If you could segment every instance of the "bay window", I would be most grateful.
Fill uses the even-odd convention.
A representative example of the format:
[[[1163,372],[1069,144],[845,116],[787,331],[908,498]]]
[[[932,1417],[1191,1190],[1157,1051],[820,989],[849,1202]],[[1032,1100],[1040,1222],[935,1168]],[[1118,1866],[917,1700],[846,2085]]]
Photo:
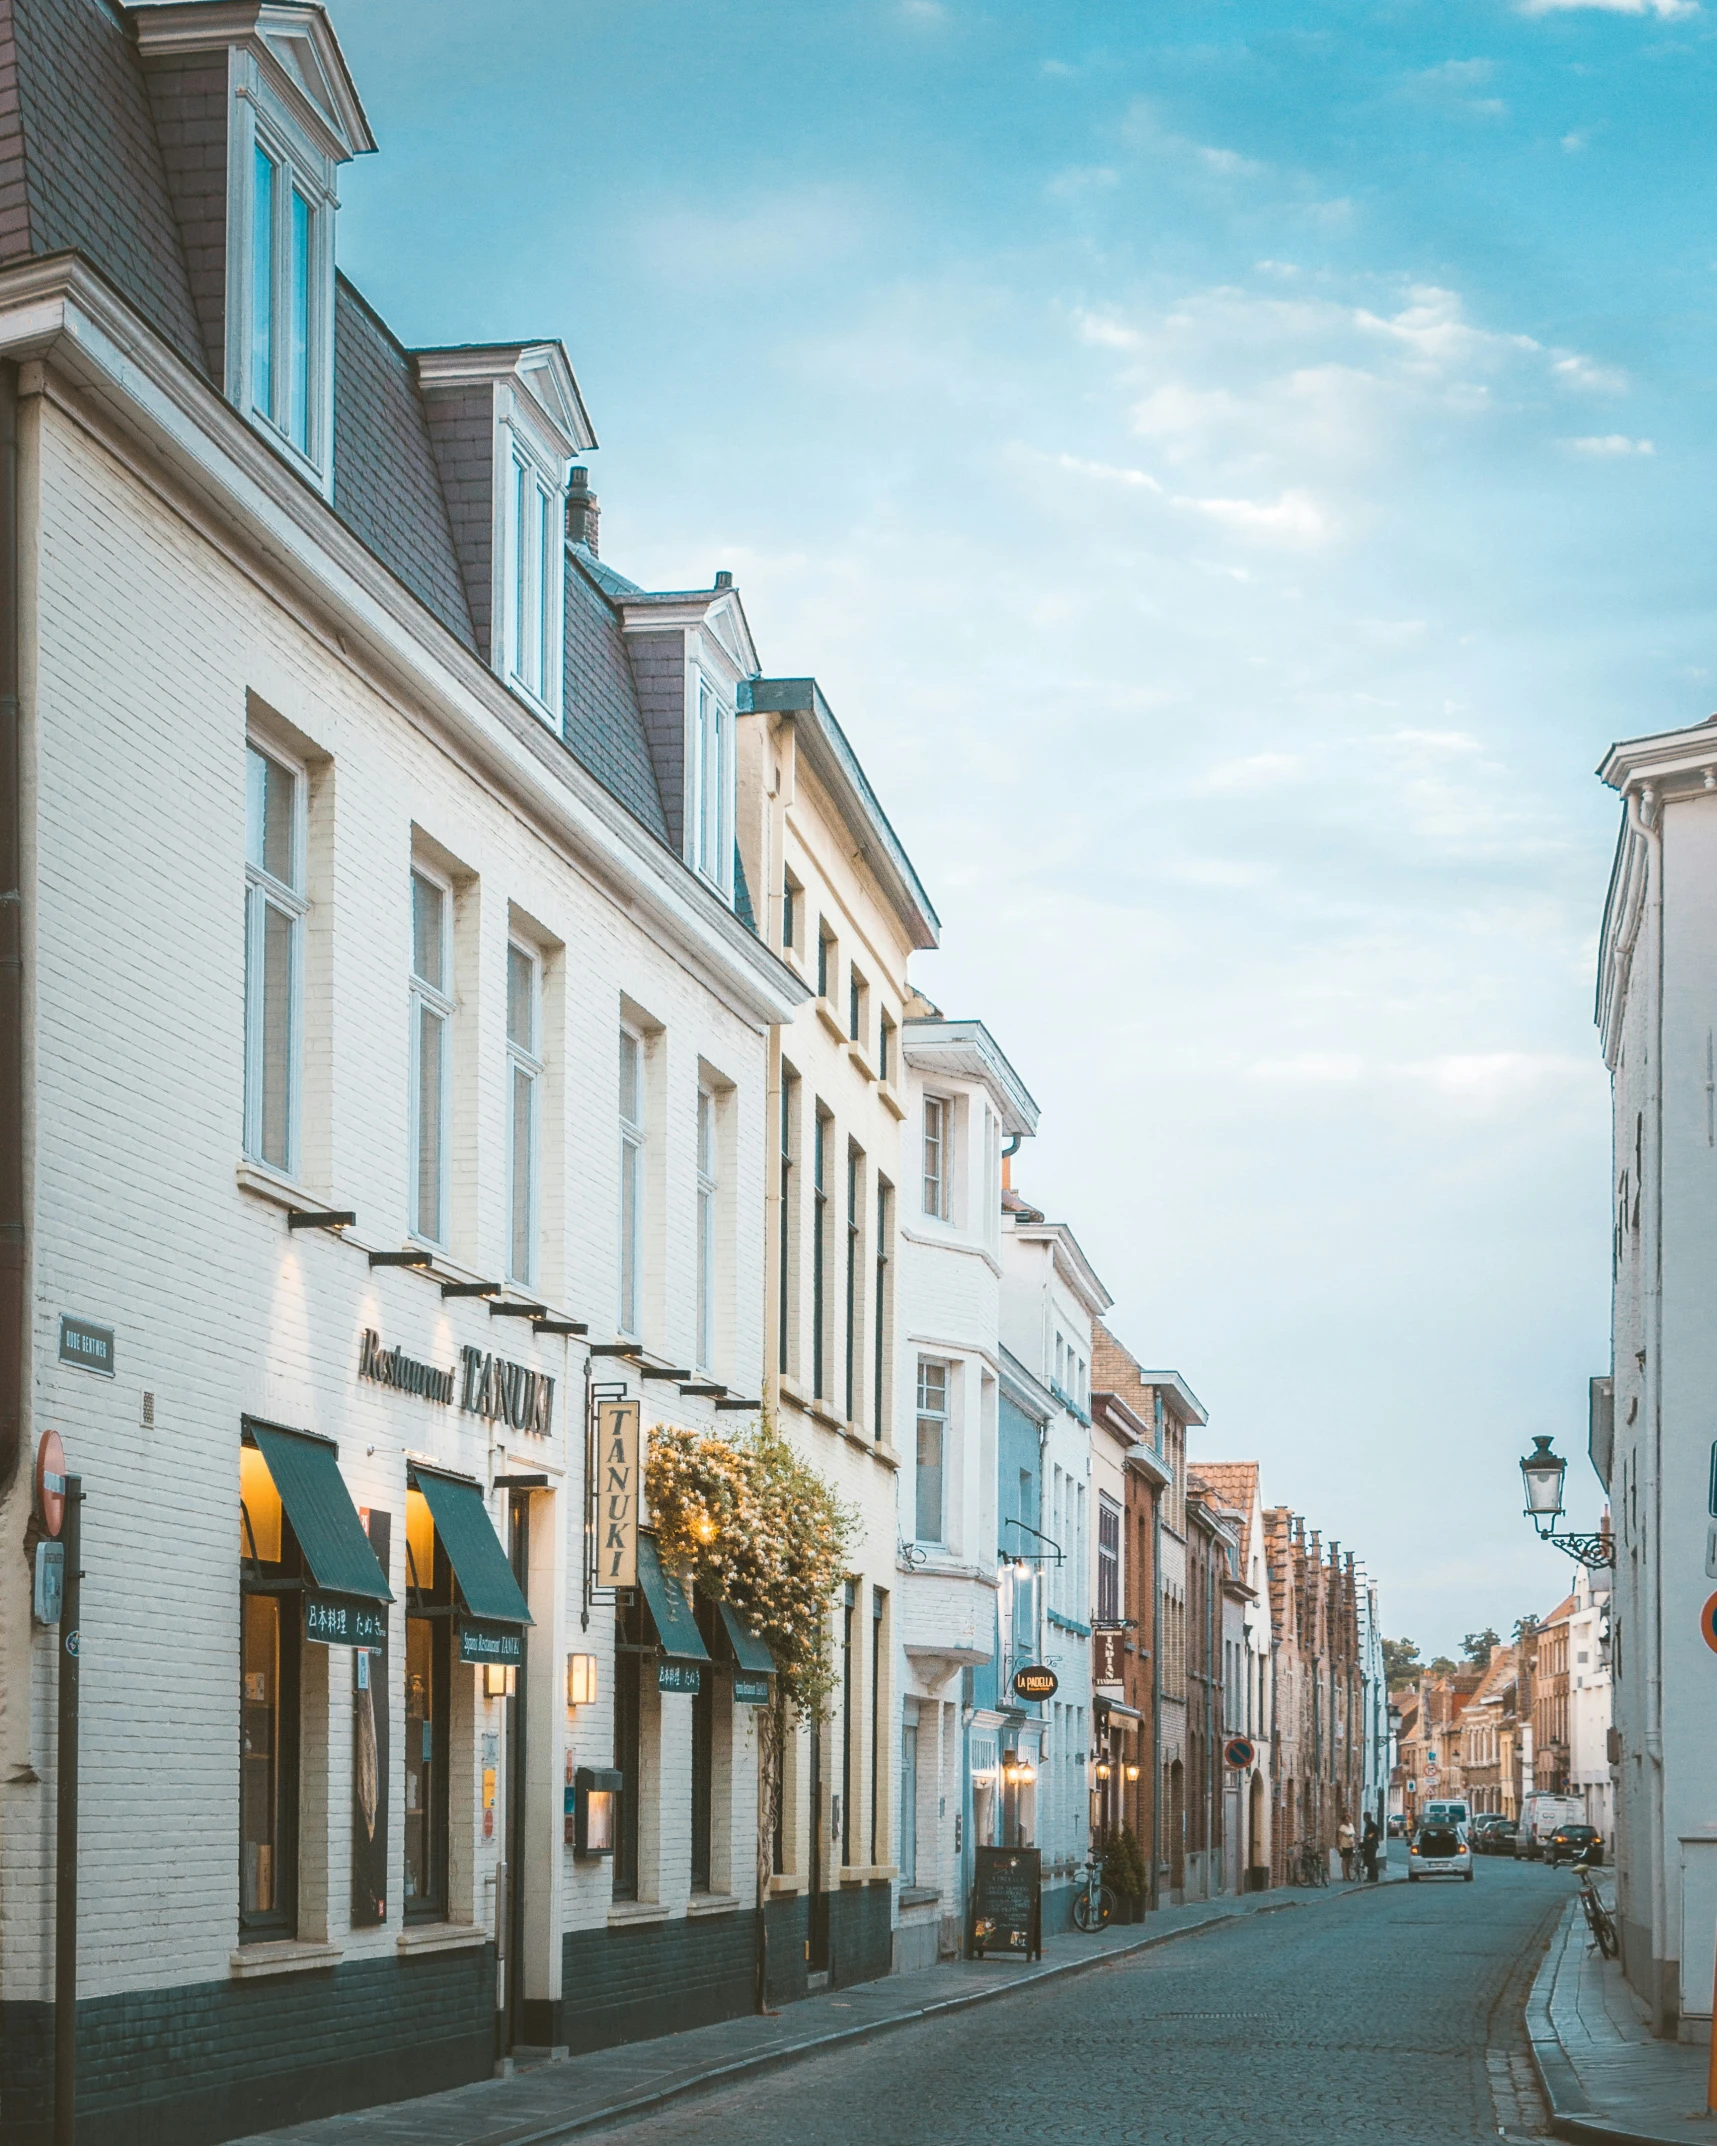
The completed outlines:
[[[510,509],[507,519],[507,576],[510,601],[508,668],[509,679],[542,705],[553,706],[552,672],[557,610],[554,579],[560,554],[557,540],[562,516],[562,494],[532,459],[521,453],[515,433],[510,468]]]
[[[922,1543],[941,1543],[944,1539],[944,1478],[948,1421],[948,1367],[943,1363],[921,1358],[917,1368],[915,1505],[915,1538]]]
[[[692,853],[696,870],[725,896],[732,894],[731,717],[713,687],[700,673],[695,676],[694,697]]]
[[[321,211],[312,199],[316,191],[276,143],[258,134],[251,151],[249,355],[249,404],[306,461],[324,463],[315,368],[318,345],[326,335],[318,246]]]

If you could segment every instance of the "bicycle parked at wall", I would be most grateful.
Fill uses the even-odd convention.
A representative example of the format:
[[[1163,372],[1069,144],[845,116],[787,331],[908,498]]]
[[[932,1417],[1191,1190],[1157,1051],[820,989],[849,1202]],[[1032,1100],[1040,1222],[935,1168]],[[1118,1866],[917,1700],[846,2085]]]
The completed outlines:
[[[1589,1929],[1603,1958],[1616,1958],[1619,1952],[1619,1937],[1614,1920],[1598,1895],[1589,1867],[1582,1865],[1579,1869],[1580,1899]]]
[[[1116,1906],[1116,1896],[1110,1887],[1102,1882],[1102,1859],[1094,1854],[1085,1865],[1085,1882],[1074,1898],[1072,1912],[1076,1927],[1083,1932],[1094,1932],[1109,1924]]]
[[[1308,1887],[1323,1887],[1329,1884],[1329,1865],[1327,1852],[1312,1844],[1303,1844],[1295,1851],[1291,1864],[1290,1882],[1297,1886]]]

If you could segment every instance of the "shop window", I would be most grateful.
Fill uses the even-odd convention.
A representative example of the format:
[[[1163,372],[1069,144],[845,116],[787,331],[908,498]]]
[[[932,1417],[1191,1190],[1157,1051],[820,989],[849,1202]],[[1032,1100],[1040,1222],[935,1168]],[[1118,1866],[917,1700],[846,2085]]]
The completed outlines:
[[[900,1883],[903,1888],[914,1887],[918,1881],[917,1854],[917,1822],[919,1701],[908,1698],[903,1706],[900,1782],[901,1794],[901,1822],[899,1860]]]
[[[410,1131],[412,1156],[410,1229],[413,1235],[430,1244],[444,1244],[447,1232],[449,1123],[451,1089],[452,969],[452,896],[449,886],[415,866],[410,876],[412,939],[410,995]]]
[[[613,1898],[620,1902],[639,1898],[639,1852],[642,1745],[642,1680],[645,1651],[642,1637],[644,1613],[636,1594],[631,1604],[617,1613],[616,1636],[613,1765],[622,1778],[613,1862]]]
[[[693,1893],[708,1893],[712,1888],[713,1819],[717,1685],[726,1689],[726,1678],[718,1678],[711,1666],[702,1670],[699,1690],[691,1699],[690,1888]],[[713,1660],[717,1652],[715,1603],[700,1598],[695,1606],[698,1629]]]
[[[250,744],[246,753],[247,791],[244,1150],[248,1156],[290,1176],[298,1167],[302,1037],[303,959],[305,920],[305,776],[281,757]]]
[[[419,1489],[408,1489],[406,1503],[406,1628],[404,1774],[404,1886],[406,1920],[445,1920],[447,1913],[448,1889],[450,1754],[450,1647],[453,1605],[453,1574],[425,1497]]]
[[[302,1643],[300,1615],[302,1558],[261,1452],[247,1445],[240,1455],[240,1611],[241,1615],[239,1932],[241,1943],[286,1939],[296,1936],[298,1800]]]
[[[512,1280],[529,1286],[535,1279],[537,1264],[540,1104],[543,1070],[541,1051],[541,970],[535,954],[513,942],[507,950],[507,1008],[509,1239],[509,1273]]]

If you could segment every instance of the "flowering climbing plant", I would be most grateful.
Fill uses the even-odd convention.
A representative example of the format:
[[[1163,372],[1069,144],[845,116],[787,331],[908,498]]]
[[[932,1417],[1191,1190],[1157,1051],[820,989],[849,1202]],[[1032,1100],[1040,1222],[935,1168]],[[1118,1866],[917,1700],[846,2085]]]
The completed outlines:
[[[857,1516],[789,1445],[766,1415],[757,1433],[734,1441],[671,1426],[656,1426],[650,1434],[643,1478],[647,1503],[662,1559],[704,1594],[735,1607],[771,1652],[776,1670],[771,1703],[756,1710],[759,1781],[756,1841],[757,1892],[755,1994],[758,2010],[768,2011],[768,1900],[781,1806],[785,1748],[791,1728],[800,1721],[820,1722],[835,1682],[832,1606],[856,1531]]]
[[[673,1426],[656,1426],[650,1432],[645,1470],[646,1499],[663,1559],[706,1595],[737,1608],[775,1658],[777,1695],[794,1720],[819,1717],[835,1683],[831,1604],[846,1569],[856,1516],[766,1420],[759,1432],[734,1441]]]

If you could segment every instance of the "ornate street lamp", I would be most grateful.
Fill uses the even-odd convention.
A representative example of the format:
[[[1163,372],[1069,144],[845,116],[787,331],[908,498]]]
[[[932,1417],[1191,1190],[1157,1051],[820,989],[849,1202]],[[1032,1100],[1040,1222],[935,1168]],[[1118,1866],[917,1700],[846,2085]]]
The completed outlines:
[[[1535,1435],[1533,1451],[1519,1461],[1526,1497],[1525,1516],[1531,1519],[1541,1540],[1550,1543],[1590,1569],[1601,1569],[1613,1564],[1613,1539],[1606,1531],[1593,1534],[1564,1534],[1556,1532],[1555,1523],[1563,1511],[1563,1491],[1567,1462],[1553,1452],[1551,1436]]]

